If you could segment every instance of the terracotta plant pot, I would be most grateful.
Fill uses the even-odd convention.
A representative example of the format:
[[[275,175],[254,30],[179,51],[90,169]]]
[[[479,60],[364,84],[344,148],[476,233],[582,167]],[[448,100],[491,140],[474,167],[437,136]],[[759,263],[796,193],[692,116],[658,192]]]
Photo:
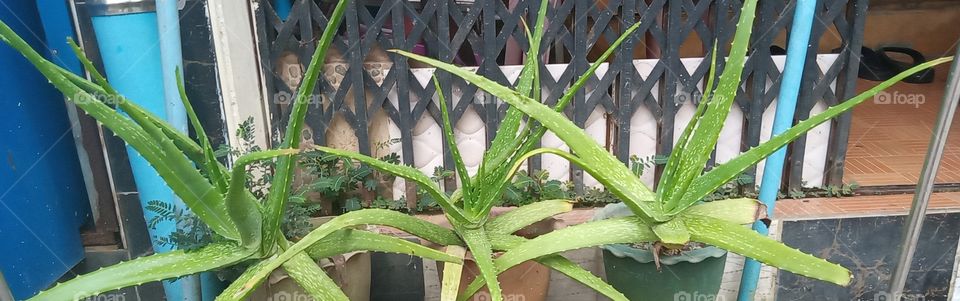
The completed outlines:
[[[500,274],[498,278],[500,282],[504,300],[531,301],[546,301],[549,287],[550,277],[550,272],[549,268],[534,261],[526,261]],[[479,270],[473,260],[468,260],[464,266],[461,279],[460,288],[460,292],[464,292],[469,284],[473,282],[479,275]],[[479,301],[486,301],[491,300],[489,290],[485,287],[468,300]],[[443,263],[438,262],[438,272],[442,282],[443,267]]]
[[[505,271],[498,276],[502,291],[504,300],[529,301],[546,301],[550,282],[550,269],[534,261],[527,261]],[[532,238],[549,232],[555,229],[556,220],[551,218],[536,223],[518,231],[514,234],[528,238]],[[472,255],[468,252],[461,279],[460,292],[464,291],[469,284],[480,275],[479,270],[472,259]],[[468,300],[479,301],[485,301],[490,300],[489,290],[485,287]],[[497,216],[515,208],[512,207],[496,207],[491,210],[492,216]],[[442,283],[443,263],[437,262],[438,273]]]
[[[359,252],[341,255],[330,260],[325,259],[318,263],[337,284],[351,301],[370,301],[371,259],[369,252]],[[315,300],[305,291],[281,268],[272,273],[265,283],[252,293],[248,300]],[[311,224],[316,227],[328,221],[334,217],[319,217],[310,219]]]

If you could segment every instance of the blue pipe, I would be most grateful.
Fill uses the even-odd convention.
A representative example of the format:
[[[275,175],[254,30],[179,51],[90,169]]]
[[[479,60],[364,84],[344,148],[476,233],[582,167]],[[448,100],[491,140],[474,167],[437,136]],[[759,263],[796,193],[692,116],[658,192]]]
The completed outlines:
[[[817,0],[798,0],[796,6],[787,48],[787,57],[780,88],[772,131],[772,135],[778,135],[792,127],[808,49],[811,30],[817,4]],[[772,217],[776,200],[780,186],[786,152],[786,146],[778,150],[766,159],[758,198],[767,206],[768,215]],[[745,262],[739,290],[738,301],[748,301],[754,299],[761,268],[761,264],[753,259],[747,258]],[[754,224],[753,229],[763,235],[767,235],[769,230],[765,224],[759,221]]]
[[[164,82],[165,73],[161,63],[161,50],[158,46],[159,40],[158,16],[153,7],[153,1],[130,1],[134,5],[143,4],[132,12],[127,5],[120,12],[112,12],[110,6],[101,6],[94,10],[92,20],[105,70],[106,75],[118,92],[140,105],[150,112],[163,119],[170,117],[164,85],[158,84]],[[165,182],[141,155],[128,146],[128,154],[146,220],[150,220],[158,214],[146,209],[148,202],[158,201],[170,204],[180,208],[187,208],[174,194]],[[157,238],[170,236],[177,228],[176,222],[162,221],[149,230],[154,251],[159,253],[174,250],[175,246],[160,243]],[[186,288],[183,279],[171,281],[164,281],[163,285],[167,300],[197,300],[183,293]]]
[[[187,114],[180,96],[176,75],[177,71],[183,72],[180,23],[178,1],[174,0],[156,0],[157,25],[159,34],[161,68],[162,72],[165,103],[166,121],[179,131],[186,133],[188,129]],[[194,275],[182,278],[182,288],[185,300],[213,300],[220,291],[220,281],[211,273],[204,273],[199,276]],[[178,198],[177,203],[182,202]]]
[[[292,0],[273,0],[273,6],[277,14],[280,19],[285,21],[287,19],[292,8]]]
[[[166,104],[167,121],[176,128],[182,132],[187,132],[187,119],[186,112],[180,97],[175,74],[177,70],[182,70],[182,56],[178,5],[176,0],[157,0],[156,9],[159,34],[161,62],[161,66],[163,78],[163,85]]]

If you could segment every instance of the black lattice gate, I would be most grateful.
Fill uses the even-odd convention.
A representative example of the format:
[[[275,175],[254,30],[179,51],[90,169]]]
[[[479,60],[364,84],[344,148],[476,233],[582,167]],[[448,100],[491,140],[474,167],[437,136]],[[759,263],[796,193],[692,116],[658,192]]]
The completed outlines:
[[[528,46],[522,20],[533,25],[539,0],[456,1],[448,0],[398,1],[355,1],[351,3],[330,55],[313,104],[307,116],[313,142],[353,148],[365,154],[379,153],[378,141],[398,139],[396,149],[404,163],[423,168],[432,164],[453,170],[452,158],[439,139],[433,152],[421,150],[422,135],[431,135],[440,111],[433,101],[436,91],[426,80],[431,72],[398,55],[388,54],[383,49],[400,48],[477,69],[477,73],[509,85]],[[718,57],[725,57],[739,15],[740,1],[646,0],[551,1],[541,56],[551,64],[542,66],[542,83],[547,104],[555,103],[561,92],[627,27],[639,21],[643,26],[619,49],[611,60],[575,98],[566,113],[576,124],[586,127],[625,163],[638,147],[651,147],[637,139],[651,135],[656,154],[670,153],[676,128],[687,121],[682,117],[696,99],[707,73],[714,40],[720,45]],[[820,0],[818,6],[796,118],[804,119],[819,106],[832,105],[853,95],[859,57],[849,49],[860,49],[867,0]],[[309,61],[319,34],[326,25],[332,1],[298,0],[286,20],[281,20],[267,2],[260,2],[256,12],[262,62],[273,105],[273,126],[285,124],[289,102],[301,70]],[[740,120],[733,120],[732,148],[739,152],[757,144],[764,139],[763,123],[778,93],[782,57],[771,55],[771,46],[783,41],[789,31],[795,1],[761,0],[741,90],[736,100]],[[479,123],[481,130],[460,135],[484,147],[494,135],[507,105],[443,71],[437,75],[452,111],[453,124]],[[821,174],[821,184],[840,184],[851,116],[847,114],[833,121],[821,138],[829,147],[812,169]],[[790,145],[787,185],[798,188],[805,181],[803,173],[807,143],[804,137]],[[836,56],[817,56],[819,48],[832,42],[840,47]],[[583,186],[585,174],[569,166],[569,180]],[[540,158],[529,161],[530,169],[545,168]],[[413,197],[412,187],[406,187],[408,200]],[[644,133],[637,124],[654,129]],[[424,163],[435,154],[438,162]]]

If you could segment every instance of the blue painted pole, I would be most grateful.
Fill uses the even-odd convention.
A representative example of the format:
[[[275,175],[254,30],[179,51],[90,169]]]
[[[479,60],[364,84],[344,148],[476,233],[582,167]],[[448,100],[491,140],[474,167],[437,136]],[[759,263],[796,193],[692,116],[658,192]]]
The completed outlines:
[[[772,135],[778,135],[792,127],[800,87],[809,44],[809,40],[817,3],[817,0],[798,0],[796,6],[787,48],[787,57],[780,88],[772,131]],[[768,215],[772,217],[780,186],[786,152],[786,146],[778,150],[766,159],[758,198],[767,206]],[[739,290],[738,301],[749,301],[754,299],[760,274],[761,264],[755,260],[747,258],[745,262]],[[756,222],[753,227],[758,232],[763,235],[768,235],[768,227],[761,222]]]
[[[155,115],[166,120],[170,117],[179,118],[179,112],[169,112],[163,61],[155,2],[151,0],[90,0],[88,4],[106,75],[118,92]],[[174,194],[164,181],[143,157],[132,148],[127,147],[129,158],[142,206],[146,208],[149,202],[156,201],[171,204],[180,208],[187,208]],[[178,228],[174,221],[162,221],[152,228],[148,229],[155,252],[161,253],[173,250],[176,246],[160,243],[157,238],[168,237]],[[185,290],[196,291],[196,286],[191,287],[191,281],[179,280],[163,282],[166,300],[198,300],[193,294],[184,294]],[[144,208],[145,219],[149,221],[158,214]],[[167,53],[180,57],[178,44],[176,53]],[[179,44],[179,29],[176,34]],[[185,116],[182,123],[185,130]],[[177,87],[174,80],[174,92]]]
[[[292,8],[292,0],[273,0],[273,6],[278,16],[282,21],[287,19]]]
[[[159,33],[160,51],[164,93],[166,105],[167,121],[181,132],[187,132],[187,119],[186,112],[180,97],[175,74],[176,70],[182,70],[182,55],[178,5],[177,0],[157,0],[157,21]]]
[[[165,103],[166,121],[179,131],[187,133],[188,129],[188,121],[186,111],[181,100],[176,75],[177,69],[183,74],[180,21],[179,9],[177,0],[156,0],[157,25],[159,34],[160,55]],[[185,300],[205,300],[212,301],[221,290],[221,283],[213,273],[204,273],[182,278],[182,288]],[[177,203],[183,202],[177,199]]]

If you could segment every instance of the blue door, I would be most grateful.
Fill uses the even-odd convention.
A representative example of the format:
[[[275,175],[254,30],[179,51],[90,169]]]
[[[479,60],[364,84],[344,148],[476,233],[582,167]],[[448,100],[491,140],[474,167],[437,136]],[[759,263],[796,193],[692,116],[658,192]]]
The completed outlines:
[[[25,59],[6,44],[0,44],[0,98],[0,268],[16,299],[24,299],[51,285],[82,259],[83,252],[78,228],[89,219],[89,204],[83,181],[63,98]],[[36,49],[50,57],[37,7],[35,1],[13,0],[0,0],[0,18]]]

